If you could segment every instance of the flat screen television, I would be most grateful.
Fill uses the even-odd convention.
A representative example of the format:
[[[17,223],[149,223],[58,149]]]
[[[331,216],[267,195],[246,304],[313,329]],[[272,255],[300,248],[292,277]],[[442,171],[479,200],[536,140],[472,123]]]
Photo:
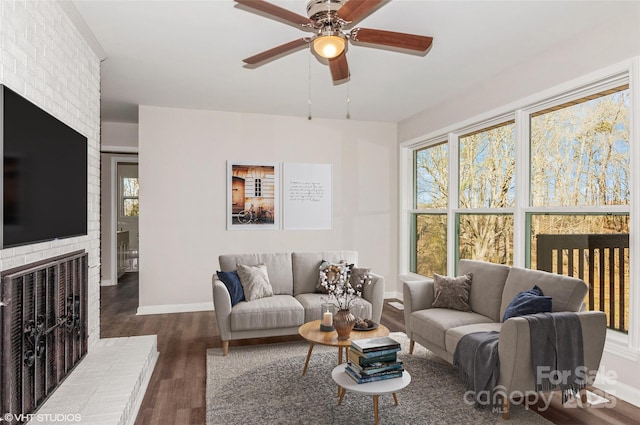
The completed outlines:
[[[0,143],[3,153],[3,186],[2,233],[1,237],[2,249],[6,248],[87,234],[87,138],[5,86],[0,84]]]

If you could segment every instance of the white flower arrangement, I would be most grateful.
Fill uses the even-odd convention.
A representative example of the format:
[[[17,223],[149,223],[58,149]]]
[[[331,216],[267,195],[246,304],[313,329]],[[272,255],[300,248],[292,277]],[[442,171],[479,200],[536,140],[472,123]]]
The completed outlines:
[[[323,261],[320,267],[320,285],[325,288],[330,299],[329,301],[336,306],[339,310],[350,309],[352,305],[359,303],[361,301],[362,289],[364,285],[371,282],[371,278],[367,272],[355,287],[352,285],[351,278],[352,269],[353,265],[342,262],[338,264],[329,263]]]

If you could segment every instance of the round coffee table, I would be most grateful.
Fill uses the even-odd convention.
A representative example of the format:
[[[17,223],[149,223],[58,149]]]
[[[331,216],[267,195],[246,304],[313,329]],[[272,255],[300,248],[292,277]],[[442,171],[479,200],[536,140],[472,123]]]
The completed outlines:
[[[411,376],[405,369],[401,377],[388,379],[366,383],[358,384],[345,372],[346,364],[341,364],[334,368],[332,372],[332,377],[339,387],[339,396],[338,405],[341,405],[344,396],[346,391],[350,391],[372,395],[373,399],[374,416],[375,424],[379,425],[378,404],[378,397],[381,395],[392,393],[395,405],[398,405],[398,400],[396,392],[406,387],[411,381]]]
[[[349,340],[338,340],[338,336],[336,331],[326,332],[320,330],[320,326],[321,320],[316,320],[303,324],[299,329],[299,334],[310,343],[308,352],[302,373],[303,376],[306,372],[312,351],[315,344],[338,347],[338,364],[343,363],[343,358],[346,362],[348,348],[349,349],[352,340],[385,336],[389,336],[389,329],[380,323],[376,329],[365,331],[352,330]]]

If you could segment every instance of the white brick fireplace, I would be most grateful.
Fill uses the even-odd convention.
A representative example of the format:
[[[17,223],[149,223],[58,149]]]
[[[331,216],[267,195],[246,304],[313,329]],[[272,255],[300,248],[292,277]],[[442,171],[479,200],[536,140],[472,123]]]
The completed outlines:
[[[157,357],[156,336],[100,340],[100,64],[103,54],[91,37],[83,34],[84,27],[71,3],[45,0],[1,0],[0,5],[0,82],[88,138],[88,235],[0,250],[0,271],[80,250],[88,252],[88,354],[39,411],[60,414],[83,414],[84,418],[81,423],[118,424],[132,423]],[[0,412],[20,415],[25,412]]]

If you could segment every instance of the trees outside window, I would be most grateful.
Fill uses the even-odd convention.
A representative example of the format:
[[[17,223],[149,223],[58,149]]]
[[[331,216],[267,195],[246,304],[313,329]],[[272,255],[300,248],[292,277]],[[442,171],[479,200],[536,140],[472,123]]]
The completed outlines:
[[[139,185],[138,178],[124,177],[122,179],[122,215],[125,217],[135,217],[139,216]]]
[[[411,271],[424,275],[431,276],[435,273],[446,274],[447,264],[447,210],[449,201],[448,190],[448,177],[449,169],[448,160],[449,150],[446,142],[441,142],[434,145],[418,150],[414,152],[415,189],[414,196],[414,213],[412,217],[413,238]]]
[[[629,126],[630,92],[626,85],[585,97],[531,114],[530,123],[530,203],[532,208],[527,216],[528,232],[531,236],[527,262],[533,268],[539,268],[583,279],[591,287],[585,303],[589,309],[601,310],[607,314],[610,328],[626,332],[629,324],[629,248],[630,162]]]

